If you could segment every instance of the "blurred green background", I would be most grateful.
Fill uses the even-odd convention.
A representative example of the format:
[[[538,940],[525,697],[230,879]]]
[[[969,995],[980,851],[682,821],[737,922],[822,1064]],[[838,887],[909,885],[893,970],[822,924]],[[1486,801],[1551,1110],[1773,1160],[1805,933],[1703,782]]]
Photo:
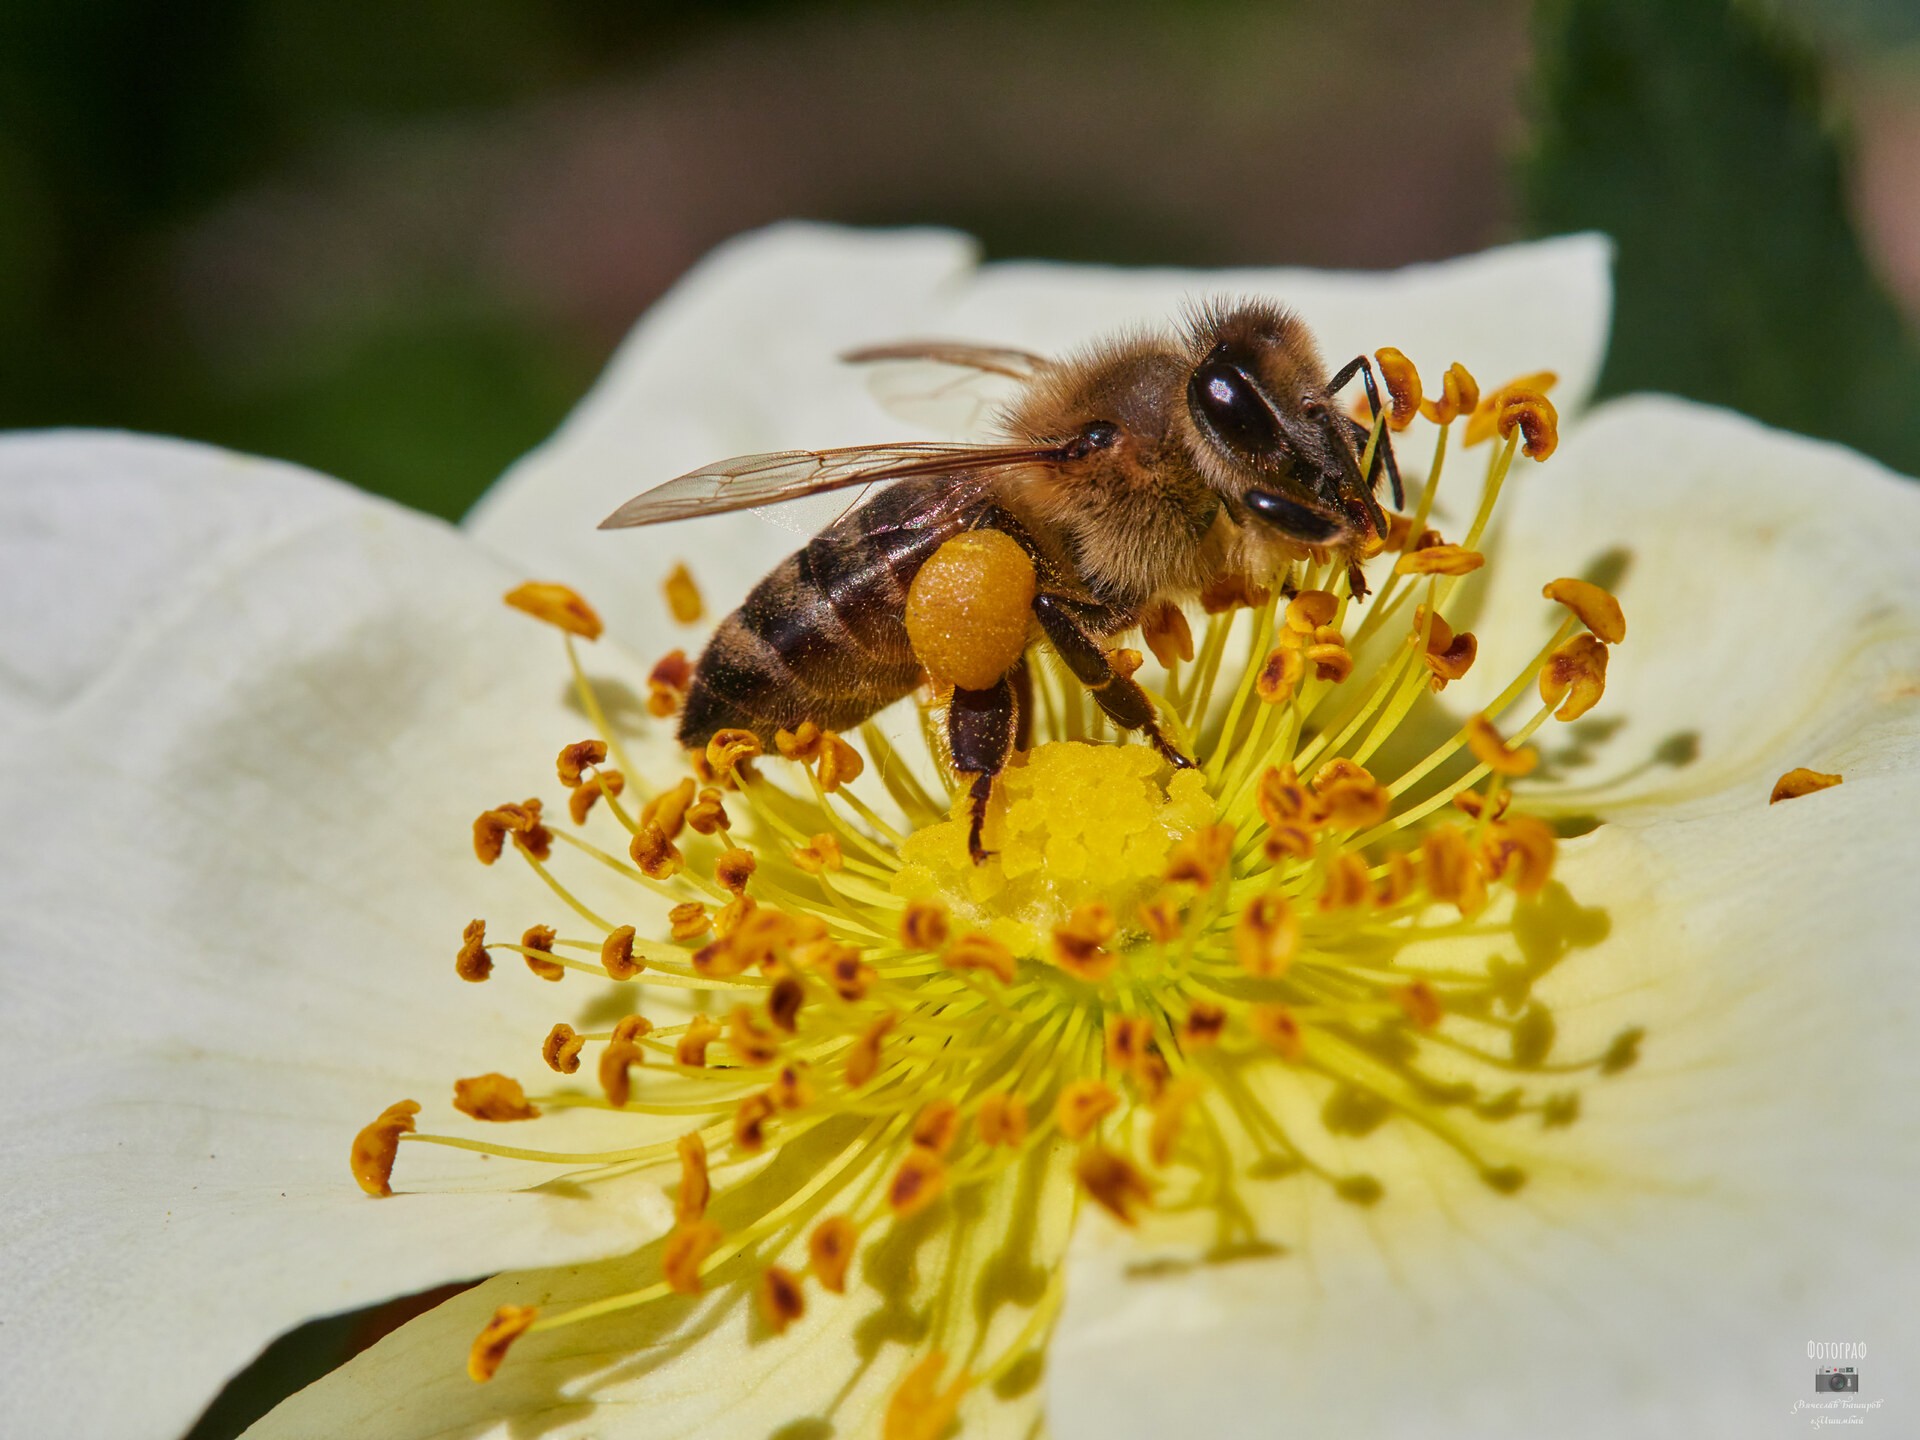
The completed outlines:
[[[1920,0],[1376,0],[1365,6],[1231,0],[906,4],[829,0],[585,0],[537,5],[477,0],[0,0],[0,426],[108,425],[179,434],[300,462],[451,517],[566,414],[635,317],[708,247],[736,231],[791,215],[873,224],[935,222],[973,230],[994,256],[1378,267],[1445,256],[1518,236],[1600,227],[1619,239],[1619,311],[1604,388],[1675,390],[1855,445],[1920,474]],[[411,1313],[403,1302],[296,1330],[227,1390],[194,1434],[216,1440]]]
[[[1380,0],[1367,7],[1212,0],[1183,3],[893,5],[765,0],[686,6],[638,0],[529,5],[503,0],[11,0],[0,8],[0,425],[116,425],[196,437],[305,463],[450,516],[566,413],[637,313],[721,237],[782,216],[961,225],[1001,256],[1382,266],[1454,253],[1518,235],[1598,225],[1621,238],[1621,313],[1607,387],[1675,389],[1856,444],[1911,472],[1920,471],[1920,367],[1910,341],[1920,288],[1920,0],[1543,0]]]

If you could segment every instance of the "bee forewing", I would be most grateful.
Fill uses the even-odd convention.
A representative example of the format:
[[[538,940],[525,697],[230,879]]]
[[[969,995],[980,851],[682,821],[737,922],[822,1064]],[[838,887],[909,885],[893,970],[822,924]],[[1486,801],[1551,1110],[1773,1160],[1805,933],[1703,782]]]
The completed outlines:
[[[739,457],[695,470],[632,498],[600,523],[602,529],[635,527],[776,504],[853,485],[864,485],[915,475],[957,474],[1023,463],[1046,462],[1062,458],[1058,449],[1025,445],[969,445],[903,442],[817,451],[789,451]]]
[[[1043,357],[1024,350],[945,341],[910,341],[851,350],[840,358],[867,367],[867,388],[882,408],[895,417],[921,428],[958,436],[982,435],[992,418],[1048,365]]]

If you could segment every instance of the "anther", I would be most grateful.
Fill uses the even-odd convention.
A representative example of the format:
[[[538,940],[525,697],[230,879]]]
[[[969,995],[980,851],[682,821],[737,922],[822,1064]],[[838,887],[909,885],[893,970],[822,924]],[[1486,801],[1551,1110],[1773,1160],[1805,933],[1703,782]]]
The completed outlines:
[[[664,1242],[662,1256],[663,1275],[670,1289],[679,1294],[688,1295],[700,1293],[702,1287],[700,1271],[706,1259],[725,1237],[717,1223],[705,1217],[677,1225]]]
[[[827,732],[823,738],[823,745],[817,768],[817,774],[822,790],[829,794],[835,793],[840,787],[857,779],[864,769],[864,761],[857,750],[840,736]]]
[[[730,821],[721,792],[713,787],[700,790],[698,799],[685,813],[685,824],[699,835],[707,836],[730,830]]]
[[[829,832],[822,832],[814,835],[806,845],[792,852],[793,863],[804,872],[815,875],[840,871],[845,863],[839,840]]]
[[[421,1108],[417,1102],[404,1100],[387,1107],[380,1116],[357,1134],[351,1148],[350,1163],[355,1179],[367,1194],[379,1197],[391,1196],[390,1181],[400,1136],[415,1131],[414,1118]]]
[[[561,980],[565,974],[565,967],[558,962],[550,959],[542,959],[540,955],[551,955],[556,937],[555,932],[548,926],[536,925],[526,929],[521,938],[521,945],[528,953],[524,957],[529,970],[541,979],[553,982]]]
[[[1395,431],[1406,430],[1421,410],[1422,384],[1417,369],[1404,353],[1393,347],[1384,347],[1376,352],[1375,358],[1379,365],[1381,378],[1390,395],[1390,424]]]
[[[485,812],[474,821],[472,831],[475,854],[484,865],[491,865],[499,858],[507,835],[513,836],[516,847],[538,860],[546,860],[551,852],[552,835],[542,824],[542,803],[537,799],[531,798],[518,804],[503,804]]]
[[[582,784],[584,770],[603,764],[607,757],[607,745],[599,739],[588,739],[571,743],[561,749],[556,760],[556,771],[561,784],[570,789]]]
[[[617,928],[608,934],[601,948],[601,961],[610,979],[618,981],[630,980],[644,970],[644,963],[634,961],[635,928],[629,924]]]
[[[1138,906],[1137,915],[1141,925],[1151,939],[1162,945],[1168,944],[1180,937],[1184,927],[1180,905],[1173,896],[1164,893]]]
[[[1418,883],[1418,874],[1413,862],[1405,852],[1395,851],[1387,857],[1385,874],[1378,881],[1374,896],[1374,904],[1381,909],[1393,909],[1410,899]]]
[[[455,1080],[453,1103],[456,1109],[477,1120],[499,1122],[527,1120],[537,1118],[541,1111],[527,1100],[523,1087],[517,1080],[498,1072]]]
[[[609,1104],[614,1108],[624,1108],[631,1097],[631,1067],[642,1064],[644,1059],[642,1049],[632,1041],[613,1041],[608,1044],[602,1052],[598,1067],[598,1080]]]
[[[1772,789],[1769,804],[1800,797],[1836,786],[1843,782],[1843,775],[1836,773],[1820,772],[1804,767],[1797,767],[1781,776]]]
[[[659,826],[651,823],[643,823],[638,826],[629,846],[630,857],[642,873],[655,880],[668,880],[685,866],[681,853]]]
[[[1554,829],[1545,821],[1528,813],[1495,821],[1482,848],[1489,876],[1506,881],[1522,899],[1530,899],[1545,889],[1553,873]]]
[[[1199,598],[1203,611],[1210,615],[1220,614],[1238,608],[1258,609],[1265,606],[1272,594],[1268,589],[1255,583],[1246,574],[1226,573],[1213,578],[1203,589]]]
[[[901,1161],[888,1186],[886,1194],[887,1204],[897,1219],[905,1219],[924,1210],[940,1197],[946,1186],[947,1175],[944,1161],[933,1151],[917,1145],[911,1147]]]
[[[1415,635],[1426,634],[1426,644],[1423,661],[1431,676],[1431,686],[1436,694],[1448,684],[1467,675],[1477,655],[1477,637],[1471,632],[1455,632],[1443,616],[1421,605],[1416,607],[1412,630]]]
[[[1532,772],[1538,764],[1538,752],[1529,746],[1510,748],[1485,713],[1475,713],[1466,720],[1464,730],[1468,746],[1475,757],[1493,773],[1510,778],[1522,777]]]
[[[706,760],[716,775],[730,775],[737,764],[758,757],[762,752],[761,741],[750,731],[739,729],[722,729],[709,739],[705,751]]]
[[[747,1096],[735,1109],[732,1124],[732,1135],[735,1148],[746,1154],[758,1153],[766,1144],[765,1124],[775,1113],[774,1101],[769,1093],[762,1091]]]
[[[1217,1043],[1224,1031],[1227,1021],[1227,1012],[1223,1007],[1211,1001],[1194,1000],[1180,1026],[1180,1037],[1183,1045],[1189,1048],[1203,1048]]]
[[[897,1023],[898,1016],[890,1011],[881,1014],[867,1026],[849,1049],[843,1073],[850,1088],[858,1089],[865,1085],[878,1071],[883,1041]]]
[[[1285,897],[1273,890],[1253,897],[1241,914],[1234,929],[1235,955],[1245,973],[1260,979],[1274,979],[1284,974],[1299,944],[1299,923]]]
[[[1147,1144],[1149,1158],[1156,1167],[1165,1168],[1173,1159],[1184,1123],[1186,1110],[1200,1094],[1201,1086],[1196,1078],[1189,1076],[1167,1088],[1154,1106]]]
[[[1581,633],[1573,636],[1554,651],[1540,671],[1539,690],[1544,703],[1559,706],[1554,715],[1562,721],[1572,721],[1587,713],[1601,699],[1604,692],[1609,655],[1606,645],[1592,633]]]
[[[1110,975],[1118,964],[1118,957],[1105,948],[1118,931],[1110,910],[1103,902],[1094,901],[1075,907],[1065,923],[1052,927],[1051,950],[1054,961],[1063,970],[1088,983],[1100,983]]]
[[[1594,635],[1607,644],[1618,644],[1624,639],[1626,631],[1624,614],[1617,598],[1600,586],[1576,578],[1560,578],[1543,587],[1542,596],[1569,608]]]
[[[1167,883],[1189,883],[1209,891],[1221,876],[1229,872],[1236,836],[1232,824],[1222,823],[1201,827],[1176,845],[1170,854],[1163,878]]]
[[[858,1229],[849,1217],[837,1214],[825,1217],[809,1235],[809,1269],[824,1289],[835,1294],[844,1294],[846,1277],[858,1243]]]
[[[557,1073],[575,1074],[579,1067],[581,1053],[586,1042],[569,1024],[562,1022],[553,1026],[542,1046],[542,1056],[546,1064]]]
[[[783,1334],[789,1326],[803,1315],[805,1307],[804,1298],[798,1278],[779,1266],[773,1264],[763,1271],[758,1289],[758,1304],[763,1319],[775,1335]]]
[[[456,958],[456,973],[465,981],[477,983],[487,980],[492,972],[493,964],[490,954],[485,946],[485,921],[476,918],[465,926],[462,944]]]
[[[1255,680],[1255,690],[1260,699],[1267,704],[1278,705],[1288,703],[1304,675],[1305,664],[1298,650],[1283,645],[1274,649],[1268,656]]]
[[[1307,636],[1332,623],[1338,609],[1338,598],[1331,593],[1323,590],[1306,590],[1297,594],[1289,601],[1285,611],[1285,623],[1287,630],[1298,636]]]
[[[1520,377],[1481,397],[1473,408],[1463,442],[1470,447],[1491,437],[1496,431],[1500,411],[1508,396],[1520,392],[1543,396],[1558,382],[1555,372],[1543,371]]]
[[[798,1016],[805,999],[805,991],[800,979],[788,974],[777,981],[768,994],[767,1007],[770,1020],[781,1030],[792,1035],[797,1029]]]
[[[1463,916],[1472,916],[1484,908],[1486,901],[1485,881],[1478,858],[1464,831],[1455,825],[1438,825],[1429,831],[1420,847],[1421,871],[1426,890],[1437,900],[1454,904]]]
[[[509,1305],[500,1305],[470,1347],[467,1367],[470,1378],[478,1383],[490,1380],[499,1368],[513,1342],[526,1332],[538,1315],[538,1307]]]
[[[1028,1107],[1024,1099],[1016,1094],[996,1091],[982,1098],[975,1120],[977,1137],[983,1145],[1017,1148],[1024,1143],[1029,1127]]]
[[[1458,361],[1450,365],[1443,378],[1441,394],[1434,399],[1423,401],[1421,408],[1423,415],[1432,422],[1445,425],[1462,414],[1472,415],[1480,401],[1479,385],[1473,376]]]
[[[961,1113],[958,1105],[950,1098],[940,1097],[925,1104],[914,1118],[910,1133],[911,1143],[944,1157],[957,1137],[961,1121]]]
[[[1286,1006],[1277,1004],[1259,1004],[1251,1007],[1248,1014],[1249,1025],[1257,1039],[1275,1051],[1288,1063],[1297,1063],[1304,1057],[1305,1049],[1304,1035],[1298,1019]]]
[[[1130,679],[1144,666],[1145,657],[1140,651],[1127,647],[1117,647],[1104,652],[1110,668],[1122,678]]]
[[[1135,1223],[1135,1208],[1151,1203],[1153,1185],[1126,1156],[1104,1147],[1095,1146],[1088,1149],[1077,1160],[1075,1166],[1076,1179],[1088,1195],[1122,1223],[1130,1226]]]
[[[916,899],[909,901],[904,910],[900,926],[901,943],[909,949],[925,951],[936,951],[946,944],[950,931],[949,913],[946,906],[936,901]]]
[[[890,1399],[882,1421],[881,1440],[939,1440],[951,1429],[960,1404],[971,1384],[970,1378],[963,1369],[943,1391],[938,1383],[947,1362],[944,1352],[933,1351],[913,1367]]]
[[[558,583],[528,581],[503,596],[506,604],[569,633],[590,641],[597,640],[603,629],[600,617],[580,595],[569,587]]]
[[[947,968],[957,970],[984,970],[992,974],[1003,984],[1011,984],[1015,976],[1015,957],[1008,946],[983,932],[974,931],[959,936],[948,949],[941,963]]]
[[[757,867],[757,860],[752,853],[742,848],[735,847],[722,852],[714,861],[714,880],[723,888],[737,895],[743,892]]]
[[[728,1043],[739,1063],[748,1066],[759,1066],[769,1064],[778,1056],[778,1037],[763,1026],[753,1007],[743,1004],[734,1008],[729,1015]]]
[[[795,730],[777,729],[774,737],[776,752],[784,758],[803,764],[810,764],[818,759],[823,741],[823,730],[813,721],[802,721]]]
[[[704,617],[705,609],[700,591],[688,567],[683,562],[676,565],[663,582],[663,593],[670,612],[675,620],[682,625],[694,625]]]
[[[617,798],[625,789],[625,777],[619,770],[601,767],[592,778],[584,781],[568,794],[568,808],[570,817],[576,826],[584,825],[588,815],[602,795]]]
[[[1056,1103],[1055,1118],[1064,1136],[1075,1141],[1085,1138],[1103,1118],[1119,1106],[1120,1098],[1107,1084],[1095,1079],[1080,1079],[1064,1087]]]
[[[656,718],[666,718],[677,712],[683,704],[690,689],[693,667],[684,650],[677,649],[670,652],[654,665],[648,676],[647,711]]]
[[[1192,661],[1195,651],[1191,628],[1183,611],[1171,602],[1161,601],[1152,607],[1141,620],[1140,626],[1144,642],[1163,668],[1169,668],[1177,662]]]
[[[1317,904],[1322,913],[1361,908],[1370,903],[1373,896],[1370,868],[1364,856],[1353,852],[1342,852],[1330,860]]]
[[[1311,642],[1302,649],[1303,660],[1314,665],[1317,679],[1338,684],[1344,683],[1350,676],[1355,665],[1341,631],[1331,626],[1322,626],[1315,631]]]
[[[652,1021],[643,1015],[631,1014],[618,1019],[612,1030],[611,1035],[612,1042],[636,1042],[652,1033],[655,1027]]]
[[[668,913],[670,937],[677,941],[689,941],[707,933],[712,928],[712,920],[706,905],[696,901],[689,901],[674,905]]]
[[[722,1028],[703,1014],[697,1014],[689,1023],[676,1044],[675,1059],[677,1064],[691,1068],[703,1068],[707,1062],[707,1047],[722,1036]]]
[[[1432,575],[1461,576],[1479,569],[1486,562],[1483,554],[1453,544],[1439,543],[1402,554],[1395,566],[1395,573],[1402,575]]]
[[[1423,1030],[1433,1030],[1444,1016],[1444,1007],[1438,994],[1429,982],[1423,979],[1417,979],[1404,986],[1396,987],[1390,995],[1415,1026]]]
[[[806,1061],[794,1061],[783,1065],[777,1070],[767,1093],[777,1111],[793,1112],[805,1109],[813,1102],[814,1094],[810,1078],[810,1068]]]
[[[1522,434],[1524,453],[1537,461],[1547,460],[1557,447],[1557,410],[1545,395],[1525,390],[1510,389],[1502,398],[1496,412],[1496,429],[1502,438],[1509,438],[1517,428]]]
[[[876,972],[851,947],[835,946],[835,953],[824,968],[829,983],[841,999],[851,1002],[865,999],[877,977]]]
[[[661,830],[668,840],[677,840],[683,830],[686,813],[695,801],[696,785],[692,778],[683,778],[678,784],[647,802],[641,809],[640,818],[643,825],[652,825]]]

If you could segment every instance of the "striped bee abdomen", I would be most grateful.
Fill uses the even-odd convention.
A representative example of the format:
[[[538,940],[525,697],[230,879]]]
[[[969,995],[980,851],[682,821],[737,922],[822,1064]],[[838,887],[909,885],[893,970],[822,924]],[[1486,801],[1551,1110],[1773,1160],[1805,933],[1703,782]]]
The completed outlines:
[[[943,476],[902,479],[821,532],[759,582],[739,608],[723,620],[696,665],[679,730],[681,744],[700,747],[721,728],[747,729],[770,745],[776,729],[792,730],[806,720],[833,731],[850,729],[914,688],[922,676],[903,622],[908,588],[921,565],[946,539],[965,528],[966,517],[934,503],[950,483]]]

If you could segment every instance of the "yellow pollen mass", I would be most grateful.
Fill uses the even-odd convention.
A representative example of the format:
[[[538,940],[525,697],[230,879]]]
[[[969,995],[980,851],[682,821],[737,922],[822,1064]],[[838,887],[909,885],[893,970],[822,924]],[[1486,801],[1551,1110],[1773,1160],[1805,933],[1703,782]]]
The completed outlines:
[[[938,687],[842,734],[808,721],[770,736],[725,729],[692,754],[674,744],[672,717],[692,683],[685,650],[615,680],[646,703],[611,705],[562,640],[588,733],[486,782],[492,794],[547,793],[491,806],[446,841],[486,863],[529,866],[554,912],[476,917],[462,933],[449,986],[492,978],[489,999],[525,1011],[526,1045],[486,1075],[446,1077],[454,1103],[395,1105],[354,1138],[349,1170],[369,1194],[388,1194],[397,1158],[422,1142],[549,1165],[583,1190],[638,1177],[672,1202],[675,1229],[638,1257],[635,1287],[542,1311],[503,1310],[476,1340],[469,1368],[480,1379],[556,1330],[655,1305],[661,1344],[628,1360],[639,1377],[740,1306],[758,1344],[843,1332],[876,1337],[848,1361],[883,1378],[885,1436],[932,1440],[1029,1381],[1062,1302],[1060,1255],[1075,1217],[1177,1227],[1197,1256],[1299,1244],[1276,1197],[1315,1186],[1343,1205],[1375,1206],[1400,1183],[1353,1140],[1389,1126],[1499,1195],[1519,1190],[1581,1114],[1580,1089],[1630,1067],[1657,1029],[1563,1041],[1543,981],[1605,933],[1555,867],[1566,840],[1531,800],[1537,729],[1603,702],[1608,649],[1626,639],[1617,601],[1590,582],[1534,574],[1541,595],[1519,619],[1473,611],[1476,626],[1557,622],[1553,637],[1519,673],[1489,677],[1455,591],[1472,570],[1527,563],[1483,541],[1519,455],[1548,456],[1555,422],[1540,375],[1487,394],[1456,364],[1429,393],[1408,357],[1382,350],[1395,427],[1420,412],[1443,428],[1426,471],[1404,453],[1422,505],[1394,521],[1391,560],[1303,551],[1270,573],[1227,575],[1198,596],[1155,599],[1134,634],[1101,637],[1112,664],[1136,676],[1190,768],[1115,729],[1047,647],[1027,648],[1032,566],[1007,538],[983,531],[945,552],[915,609],[921,658],[937,678],[994,680],[1023,653],[1030,660],[1032,742],[995,781],[984,827],[985,863],[969,854],[967,787],[929,747]],[[1479,427],[1490,440],[1480,503],[1450,544],[1430,526],[1448,438]],[[521,597],[562,628],[591,609],[570,591]],[[461,1113],[513,1124],[505,1144],[438,1121]],[[517,945],[529,968],[493,966],[487,922]],[[545,1066],[536,1104],[509,1074],[538,1052]],[[1774,798],[1805,794],[1839,778],[1794,771]],[[866,1434],[875,1417],[825,1414],[825,1425]],[[568,1131],[555,1115],[583,1109],[604,1129]],[[1478,711],[1451,702],[1470,670]]]

